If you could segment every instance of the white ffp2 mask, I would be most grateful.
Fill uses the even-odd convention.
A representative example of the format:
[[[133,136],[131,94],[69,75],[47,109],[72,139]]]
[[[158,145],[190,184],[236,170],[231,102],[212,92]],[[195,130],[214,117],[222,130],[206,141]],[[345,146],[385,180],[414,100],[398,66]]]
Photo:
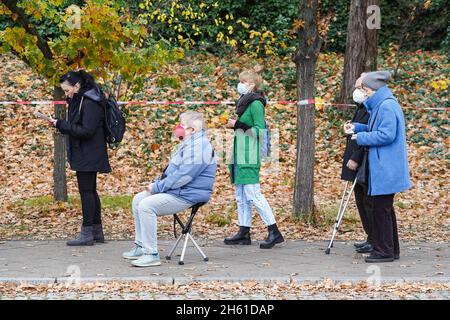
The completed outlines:
[[[244,84],[240,82],[239,82],[237,86],[237,90],[239,94],[244,95],[248,93],[249,91],[248,87]]]
[[[359,89],[355,89],[353,92],[353,99],[355,102],[360,104],[364,102],[367,98],[363,91],[362,91]]]

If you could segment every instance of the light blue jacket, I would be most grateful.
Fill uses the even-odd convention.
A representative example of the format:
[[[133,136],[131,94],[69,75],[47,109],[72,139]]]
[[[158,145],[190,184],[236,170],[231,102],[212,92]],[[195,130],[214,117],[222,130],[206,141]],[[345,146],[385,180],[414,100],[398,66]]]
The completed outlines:
[[[178,147],[171,159],[165,173],[166,177],[162,180],[158,179],[153,181],[152,194],[163,193],[167,193],[180,198],[193,204],[201,202],[208,202],[212,194],[217,165],[212,146],[207,136],[206,131],[202,130],[185,139]]]
[[[384,86],[376,91],[364,104],[370,115],[369,122],[367,125],[358,123],[354,123],[357,136],[357,143],[361,146],[365,146],[369,148],[368,161],[369,169],[368,194],[373,196],[378,195],[386,195],[401,192],[410,188],[411,184],[407,156],[405,122],[403,113],[399,104],[387,86]],[[370,127],[372,132],[368,132]]]

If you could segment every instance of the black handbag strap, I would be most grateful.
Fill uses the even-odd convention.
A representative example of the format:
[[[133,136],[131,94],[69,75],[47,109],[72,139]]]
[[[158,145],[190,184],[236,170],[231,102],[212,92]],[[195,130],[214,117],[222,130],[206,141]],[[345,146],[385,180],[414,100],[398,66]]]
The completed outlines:
[[[377,113],[376,113],[374,118],[372,122],[371,121],[371,125],[368,131],[369,132],[371,132],[373,129],[376,119],[378,115],[379,110],[377,110]]]
[[[379,110],[377,110],[377,112],[374,118],[372,123],[371,121],[371,125],[368,131],[366,132],[371,132],[375,123]],[[365,152],[364,156],[367,157],[368,155],[369,148],[368,147],[364,147],[364,154]]]

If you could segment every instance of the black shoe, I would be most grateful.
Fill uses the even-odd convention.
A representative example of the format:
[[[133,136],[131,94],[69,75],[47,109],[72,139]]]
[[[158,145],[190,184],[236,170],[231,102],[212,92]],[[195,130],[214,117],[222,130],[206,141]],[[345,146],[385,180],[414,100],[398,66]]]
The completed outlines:
[[[239,229],[238,233],[231,237],[228,237],[224,239],[224,243],[227,245],[251,245],[250,231],[250,227],[246,227],[240,226]]]
[[[268,226],[268,237],[261,243],[260,244],[260,248],[263,249],[269,249],[271,248],[276,244],[284,242],[284,239],[281,233],[278,229],[276,223],[272,225]]]
[[[354,247],[357,249],[365,246],[369,244],[366,240],[365,242],[360,242],[354,243]]]
[[[364,246],[356,249],[356,252],[361,253],[369,253],[373,252],[373,246],[369,244],[368,244]]]
[[[400,254],[394,254],[394,258],[395,260],[399,260],[400,258]]]
[[[374,263],[389,262],[393,262],[394,260],[394,256],[384,256],[372,253],[370,256],[365,258],[365,262],[368,263]]]
[[[93,233],[94,241],[99,243],[103,243],[105,242],[104,235],[103,231],[102,224],[94,224],[93,227]]]
[[[90,246],[94,244],[93,230],[93,226],[83,226],[82,225],[80,234],[76,239],[68,241],[66,244],[69,246]]]

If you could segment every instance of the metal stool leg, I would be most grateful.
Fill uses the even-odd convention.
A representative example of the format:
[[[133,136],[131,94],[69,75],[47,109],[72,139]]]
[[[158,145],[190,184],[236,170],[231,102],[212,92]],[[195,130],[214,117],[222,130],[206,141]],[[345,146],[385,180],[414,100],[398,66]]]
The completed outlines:
[[[204,261],[208,261],[209,259],[204,253],[201,249],[200,247],[197,243],[193,238],[191,234],[189,233],[187,234],[203,258]]]
[[[199,253],[200,253],[204,261],[208,261],[208,258],[194,239],[191,234],[191,228],[194,217],[198,210],[204,203],[198,203],[192,207],[191,215],[185,225],[175,213],[174,216],[174,234],[176,237],[176,221],[181,226],[182,230],[182,234],[177,238],[176,242],[166,257],[167,260],[170,260],[172,255],[183,237],[184,235],[184,244],[182,249],[181,256],[179,261],[179,265],[184,265],[184,259],[186,252],[188,241],[190,239]]]
[[[172,248],[169,253],[166,257],[166,260],[171,260],[171,257],[174,252],[176,249],[183,235],[182,233],[177,239],[176,242]]]
[[[187,246],[187,244],[189,237],[189,233],[185,233],[187,234],[184,234],[185,238],[184,245],[182,251],[181,257],[180,258],[179,265],[184,265],[184,258]]]

